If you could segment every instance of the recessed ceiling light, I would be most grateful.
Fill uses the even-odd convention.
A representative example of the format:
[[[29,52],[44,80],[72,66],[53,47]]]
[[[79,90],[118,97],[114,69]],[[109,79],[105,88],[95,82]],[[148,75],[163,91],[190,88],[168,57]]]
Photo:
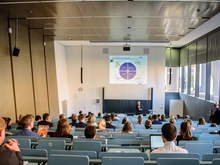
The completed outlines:
[[[129,29],[132,27],[127,27]]]
[[[132,16],[127,16],[127,18],[132,18]]]

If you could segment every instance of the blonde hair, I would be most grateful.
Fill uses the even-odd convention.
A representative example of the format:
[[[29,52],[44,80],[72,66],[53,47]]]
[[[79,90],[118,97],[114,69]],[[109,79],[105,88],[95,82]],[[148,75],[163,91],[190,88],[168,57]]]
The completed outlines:
[[[98,124],[98,128],[104,130],[102,129],[106,129],[106,121],[104,119],[100,119],[102,120],[99,120]]]
[[[205,119],[203,117],[199,117],[198,120],[198,124],[196,125],[205,125]]]
[[[94,115],[90,115],[87,122],[86,123],[87,125],[91,125],[95,123],[96,120],[96,116]]]
[[[33,115],[29,114],[28,114],[23,117],[22,118],[20,122],[21,124],[24,128],[28,128],[31,123],[34,122],[34,118]]]
[[[138,124],[142,124],[143,120],[143,119],[142,115],[139,115],[138,118]]]
[[[174,117],[172,117],[174,116],[170,117],[169,122],[171,123],[175,123],[176,121]]]

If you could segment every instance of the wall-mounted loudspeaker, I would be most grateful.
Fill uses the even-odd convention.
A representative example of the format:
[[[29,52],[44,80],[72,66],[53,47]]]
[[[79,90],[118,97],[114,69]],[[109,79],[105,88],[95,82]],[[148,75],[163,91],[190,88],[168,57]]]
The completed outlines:
[[[124,46],[123,47],[123,51],[130,51],[130,46],[126,45]]]
[[[12,54],[14,56],[18,56],[20,51],[21,50],[16,47],[14,47]]]
[[[96,99],[96,103],[99,104],[100,103],[100,99]]]

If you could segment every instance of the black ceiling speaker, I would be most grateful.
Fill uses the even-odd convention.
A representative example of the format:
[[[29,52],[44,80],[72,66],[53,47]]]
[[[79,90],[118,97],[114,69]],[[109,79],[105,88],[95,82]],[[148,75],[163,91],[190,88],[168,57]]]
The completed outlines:
[[[21,50],[17,48],[19,47],[14,47],[12,54],[14,56],[18,56],[20,51]]]

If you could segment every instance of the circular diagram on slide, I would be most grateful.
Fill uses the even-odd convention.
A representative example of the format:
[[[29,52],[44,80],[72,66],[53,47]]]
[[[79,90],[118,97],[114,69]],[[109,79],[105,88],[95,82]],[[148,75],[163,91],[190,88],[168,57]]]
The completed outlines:
[[[127,63],[124,63],[120,66],[119,71],[121,77],[126,80],[129,80],[135,77],[137,71],[135,65],[129,62],[125,62]]]

